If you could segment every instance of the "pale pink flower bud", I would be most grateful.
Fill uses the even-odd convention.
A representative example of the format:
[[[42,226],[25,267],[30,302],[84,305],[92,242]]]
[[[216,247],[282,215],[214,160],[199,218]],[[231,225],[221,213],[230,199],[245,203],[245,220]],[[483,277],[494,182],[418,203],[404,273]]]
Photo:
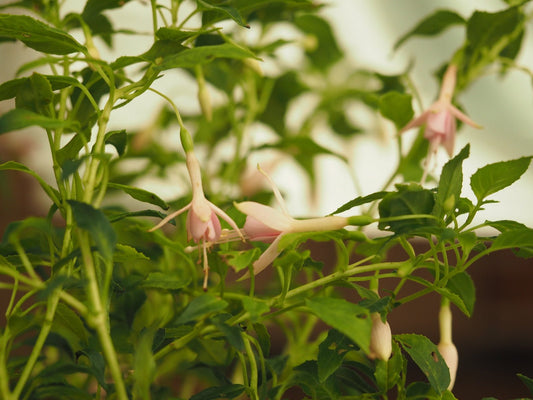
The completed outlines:
[[[450,383],[447,389],[452,390],[455,382],[458,365],[458,352],[455,345],[450,342],[440,342],[437,347],[449,370],[450,378]]]
[[[389,359],[392,353],[392,336],[390,326],[388,322],[383,322],[379,313],[371,313],[372,326],[370,344],[370,349],[369,358],[374,359],[379,359],[385,361]]]

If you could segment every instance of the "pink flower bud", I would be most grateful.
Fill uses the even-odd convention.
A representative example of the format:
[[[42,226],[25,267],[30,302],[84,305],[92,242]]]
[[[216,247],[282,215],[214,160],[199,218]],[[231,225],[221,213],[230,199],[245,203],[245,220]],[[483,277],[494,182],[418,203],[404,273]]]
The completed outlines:
[[[379,359],[385,361],[389,359],[392,353],[392,336],[390,326],[388,322],[383,322],[379,313],[371,313],[372,326],[370,344],[370,349],[369,358],[374,359]]]
[[[449,370],[450,378],[450,383],[447,389],[452,390],[455,382],[458,365],[458,353],[455,345],[451,342],[442,342],[437,345],[439,351],[445,362]]]

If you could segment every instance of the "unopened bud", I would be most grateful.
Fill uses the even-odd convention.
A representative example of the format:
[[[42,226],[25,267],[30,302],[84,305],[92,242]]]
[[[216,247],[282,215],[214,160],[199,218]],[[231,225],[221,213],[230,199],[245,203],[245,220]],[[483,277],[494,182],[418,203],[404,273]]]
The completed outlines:
[[[392,353],[392,336],[390,326],[388,322],[383,322],[379,313],[371,313],[372,326],[370,344],[370,349],[369,358],[374,359],[379,359],[385,361],[389,359]]]
[[[457,370],[458,366],[458,353],[455,345],[451,342],[440,342],[437,347],[449,370],[450,379],[450,383],[447,389],[452,391],[456,377]]]

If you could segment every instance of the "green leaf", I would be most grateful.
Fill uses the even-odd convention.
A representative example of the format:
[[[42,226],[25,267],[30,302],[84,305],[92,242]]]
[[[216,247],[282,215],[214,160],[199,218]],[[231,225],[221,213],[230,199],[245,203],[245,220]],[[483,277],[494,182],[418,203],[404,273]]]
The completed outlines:
[[[254,249],[239,251],[220,251],[220,253],[225,259],[228,264],[233,267],[236,272],[238,272],[249,267],[255,259],[257,259],[261,253],[261,250],[258,248],[252,248]]]
[[[58,128],[77,130],[79,125],[76,121],[66,120],[62,120],[49,117],[24,109],[13,109],[0,116],[0,134],[1,134],[21,129],[31,126],[39,126],[46,129],[60,129]]]
[[[58,162],[61,166],[68,160],[73,161],[71,160],[77,159],[78,155],[80,151],[86,143],[86,141],[82,134],[77,134],[72,137],[72,139],[60,149],[56,152],[56,158]]]
[[[213,0],[196,0],[198,6],[201,11],[206,11],[215,12],[219,14],[225,15],[233,20],[238,24],[243,27],[249,28],[238,11],[238,10],[231,6],[222,4],[211,4]]]
[[[126,185],[115,183],[108,183],[108,187],[120,190],[131,196],[133,198],[139,201],[151,204],[156,205],[166,210],[169,208],[169,205],[155,194],[145,190],[133,187]]]
[[[320,343],[317,358],[317,370],[319,381],[323,383],[340,367],[347,351],[352,350],[347,342],[350,342],[348,338],[335,329],[329,330],[326,338]]]
[[[322,320],[329,325],[345,335],[349,338],[368,354],[369,350],[371,326],[368,310],[360,306],[341,299],[325,297],[316,297],[318,298],[306,299],[306,304],[311,310],[316,315]]]
[[[58,191],[50,186],[35,172],[29,168],[22,164],[14,161],[8,161],[0,165],[0,171],[5,170],[12,170],[19,171],[27,173],[35,178],[43,189],[54,202],[54,203],[58,204],[59,202],[60,195]]]
[[[245,386],[238,384],[229,384],[224,386],[217,386],[211,387],[200,392],[192,396],[189,400],[210,400],[231,399],[235,398],[241,395],[245,391]]]
[[[531,394],[533,395],[533,379],[530,378],[524,375],[519,373],[517,375],[525,386],[526,386],[530,393]]]
[[[379,99],[379,110],[382,115],[393,122],[398,130],[405,126],[412,118],[414,114],[412,107],[412,97],[411,95],[394,91],[390,91],[383,95]]]
[[[52,102],[53,96],[52,86],[45,76],[34,72],[31,76],[22,83],[18,88],[15,100],[16,108],[20,108],[35,112],[44,115],[49,115],[49,108]]]
[[[533,229],[527,228],[523,228],[521,229],[512,229],[502,232],[492,243],[490,247],[490,251],[497,250],[507,249],[514,248],[519,248],[523,247],[525,248],[533,246]]]
[[[82,321],[78,315],[64,304],[60,303],[59,302],[54,319],[52,331],[60,335],[67,340],[74,354],[87,346],[89,335]]]
[[[160,40],[166,40],[178,43],[182,43],[186,40],[198,35],[198,31],[186,31],[179,29],[175,27],[162,27],[157,30],[156,35]]]
[[[343,54],[338,45],[332,30],[329,24],[325,19],[313,14],[305,14],[297,17],[294,21],[295,26],[306,34],[315,38],[317,42],[315,46],[310,46],[306,49],[306,54],[314,65],[321,70],[328,68],[342,58]]]
[[[494,13],[479,11],[475,11],[469,19],[467,23],[467,27],[466,34],[469,47],[479,51],[483,48],[491,48],[508,35],[512,35],[518,26],[523,22],[524,16],[520,9],[516,7],[512,7],[502,11]]]
[[[449,279],[446,287],[452,292],[458,295],[461,299],[464,305],[467,312],[465,313],[469,318],[473,313],[476,296],[475,287],[474,283],[471,277],[465,272],[460,272]]]
[[[210,294],[204,294],[200,296],[193,299],[185,309],[176,322],[179,324],[184,324],[206,316],[211,313],[215,313],[224,309],[228,306],[228,303],[224,300],[218,298]]]
[[[437,191],[434,213],[439,219],[451,213],[455,210],[456,205],[460,198],[462,187],[463,178],[462,163],[464,159],[468,158],[470,146],[466,145],[456,156],[445,164],[442,170]]]
[[[430,214],[433,209],[435,201],[433,192],[429,190],[424,189],[417,185],[413,184],[409,185],[400,185],[398,192],[391,192],[384,197],[378,206],[380,218],[388,218],[406,216],[417,214]],[[380,221],[378,225],[379,229],[387,229],[397,233],[401,233],[419,228],[423,228],[432,225],[432,220],[425,218],[414,218],[405,220],[393,221]]]
[[[516,181],[525,173],[529,166],[532,157],[530,156],[508,161],[499,162],[487,165],[477,170],[471,177],[470,185],[479,202],[488,196],[501,190],[509,186]]]
[[[393,341],[392,344],[392,356],[388,361],[376,360],[376,367],[374,375],[379,389],[385,393],[387,392],[398,383],[402,375],[404,360],[398,344],[397,342]]]
[[[386,195],[390,192],[381,191],[365,196],[360,196],[346,203],[330,214],[337,214],[348,210],[354,207],[362,205],[373,201],[382,199]]]
[[[109,261],[112,259],[113,254],[117,239],[116,235],[108,219],[102,211],[93,207],[89,204],[74,200],[67,200],[72,209],[74,219],[80,228],[88,231],[92,239],[96,245],[103,258]]]
[[[413,334],[403,334],[399,335],[395,335],[394,339],[399,342],[402,347],[409,355],[427,377],[433,389],[440,394],[446,390],[450,382],[450,378],[448,369],[442,357],[438,351],[437,346],[424,336]]]
[[[105,143],[114,146],[120,156],[124,155],[127,143],[127,135],[126,130],[114,130],[116,131],[111,131],[106,134],[104,139]]]
[[[145,280],[141,282],[141,286],[147,288],[155,289],[172,290],[170,291],[178,290],[184,288],[188,286],[192,279],[189,275],[179,274],[174,273],[170,272],[152,272],[148,274]]]
[[[271,341],[270,335],[267,329],[264,324],[258,323],[253,323],[253,327],[257,336],[257,339],[264,357],[268,357],[270,353]]]
[[[464,18],[455,12],[448,10],[438,10],[426,17],[416,25],[417,26],[402,36],[394,45],[394,50],[398,49],[400,46],[413,36],[433,36],[438,34],[450,27],[456,25],[463,24],[466,22]]]
[[[260,316],[270,311],[270,308],[266,302],[259,299],[254,298],[250,297],[243,297],[241,300],[244,310],[250,314],[249,319],[254,323],[258,321]]]
[[[250,58],[259,59],[250,50],[232,43],[224,43],[219,45],[211,45],[192,48],[184,50],[176,54],[170,55],[163,60],[156,68],[160,70],[165,70],[175,68],[192,68],[196,66],[210,62],[217,58],[243,59]]]
[[[224,334],[228,343],[234,348],[239,351],[245,351],[245,346],[244,341],[242,335],[242,330],[240,326],[226,324],[225,321],[231,318],[231,314],[218,314],[214,317],[210,319],[212,323],[216,326],[219,331]]]
[[[14,15],[0,14],[0,37],[20,40],[29,47],[41,52],[62,55],[77,52],[84,52],[86,49],[71,36],[65,32],[47,25],[33,18],[23,15]]]

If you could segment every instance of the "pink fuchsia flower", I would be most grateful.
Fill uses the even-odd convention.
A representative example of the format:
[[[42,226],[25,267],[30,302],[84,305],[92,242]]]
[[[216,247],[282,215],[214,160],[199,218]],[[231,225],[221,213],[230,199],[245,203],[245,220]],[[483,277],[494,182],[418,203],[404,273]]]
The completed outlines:
[[[186,163],[189,174],[192,187],[192,200],[188,205],[166,217],[149,231],[153,231],[161,227],[169,221],[179,215],[188,210],[186,225],[188,239],[200,244],[202,248],[204,276],[203,289],[207,290],[208,271],[209,269],[207,261],[207,248],[210,243],[218,241],[221,235],[222,230],[218,217],[224,219],[239,235],[244,241],[244,237],[234,221],[221,209],[206,199],[203,190],[200,165],[194,153],[190,151],[186,153]]]
[[[283,236],[289,233],[316,231],[329,231],[341,229],[350,224],[350,217],[330,216],[300,220],[292,218],[288,212],[283,199],[279,191],[270,177],[260,170],[269,181],[271,185],[276,199],[282,211],[280,211],[268,206],[255,202],[246,201],[240,203],[236,203],[236,208],[248,216],[242,229],[249,240],[254,241],[260,241],[271,244],[253,264],[253,274],[256,275],[262,271],[271,264],[280,253],[279,244]],[[242,277],[245,278],[249,276],[248,272]],[[367,223],[373,222],[370,218]]]
[[[452,157],[454,149],[456,129],[456,118],[471,126],[477,128],[481,127],[453,105],[451,102],[456,84],[457,66],[450,63],[444,75],[440,92],[439,97],[428,109],[419,116],[410,121],[406,126],[399,131],[400,134],[412,128],[426,124],[424,136],[430,143],[430,153],[436,152],[440,144],[446,149],[449,156]]]

